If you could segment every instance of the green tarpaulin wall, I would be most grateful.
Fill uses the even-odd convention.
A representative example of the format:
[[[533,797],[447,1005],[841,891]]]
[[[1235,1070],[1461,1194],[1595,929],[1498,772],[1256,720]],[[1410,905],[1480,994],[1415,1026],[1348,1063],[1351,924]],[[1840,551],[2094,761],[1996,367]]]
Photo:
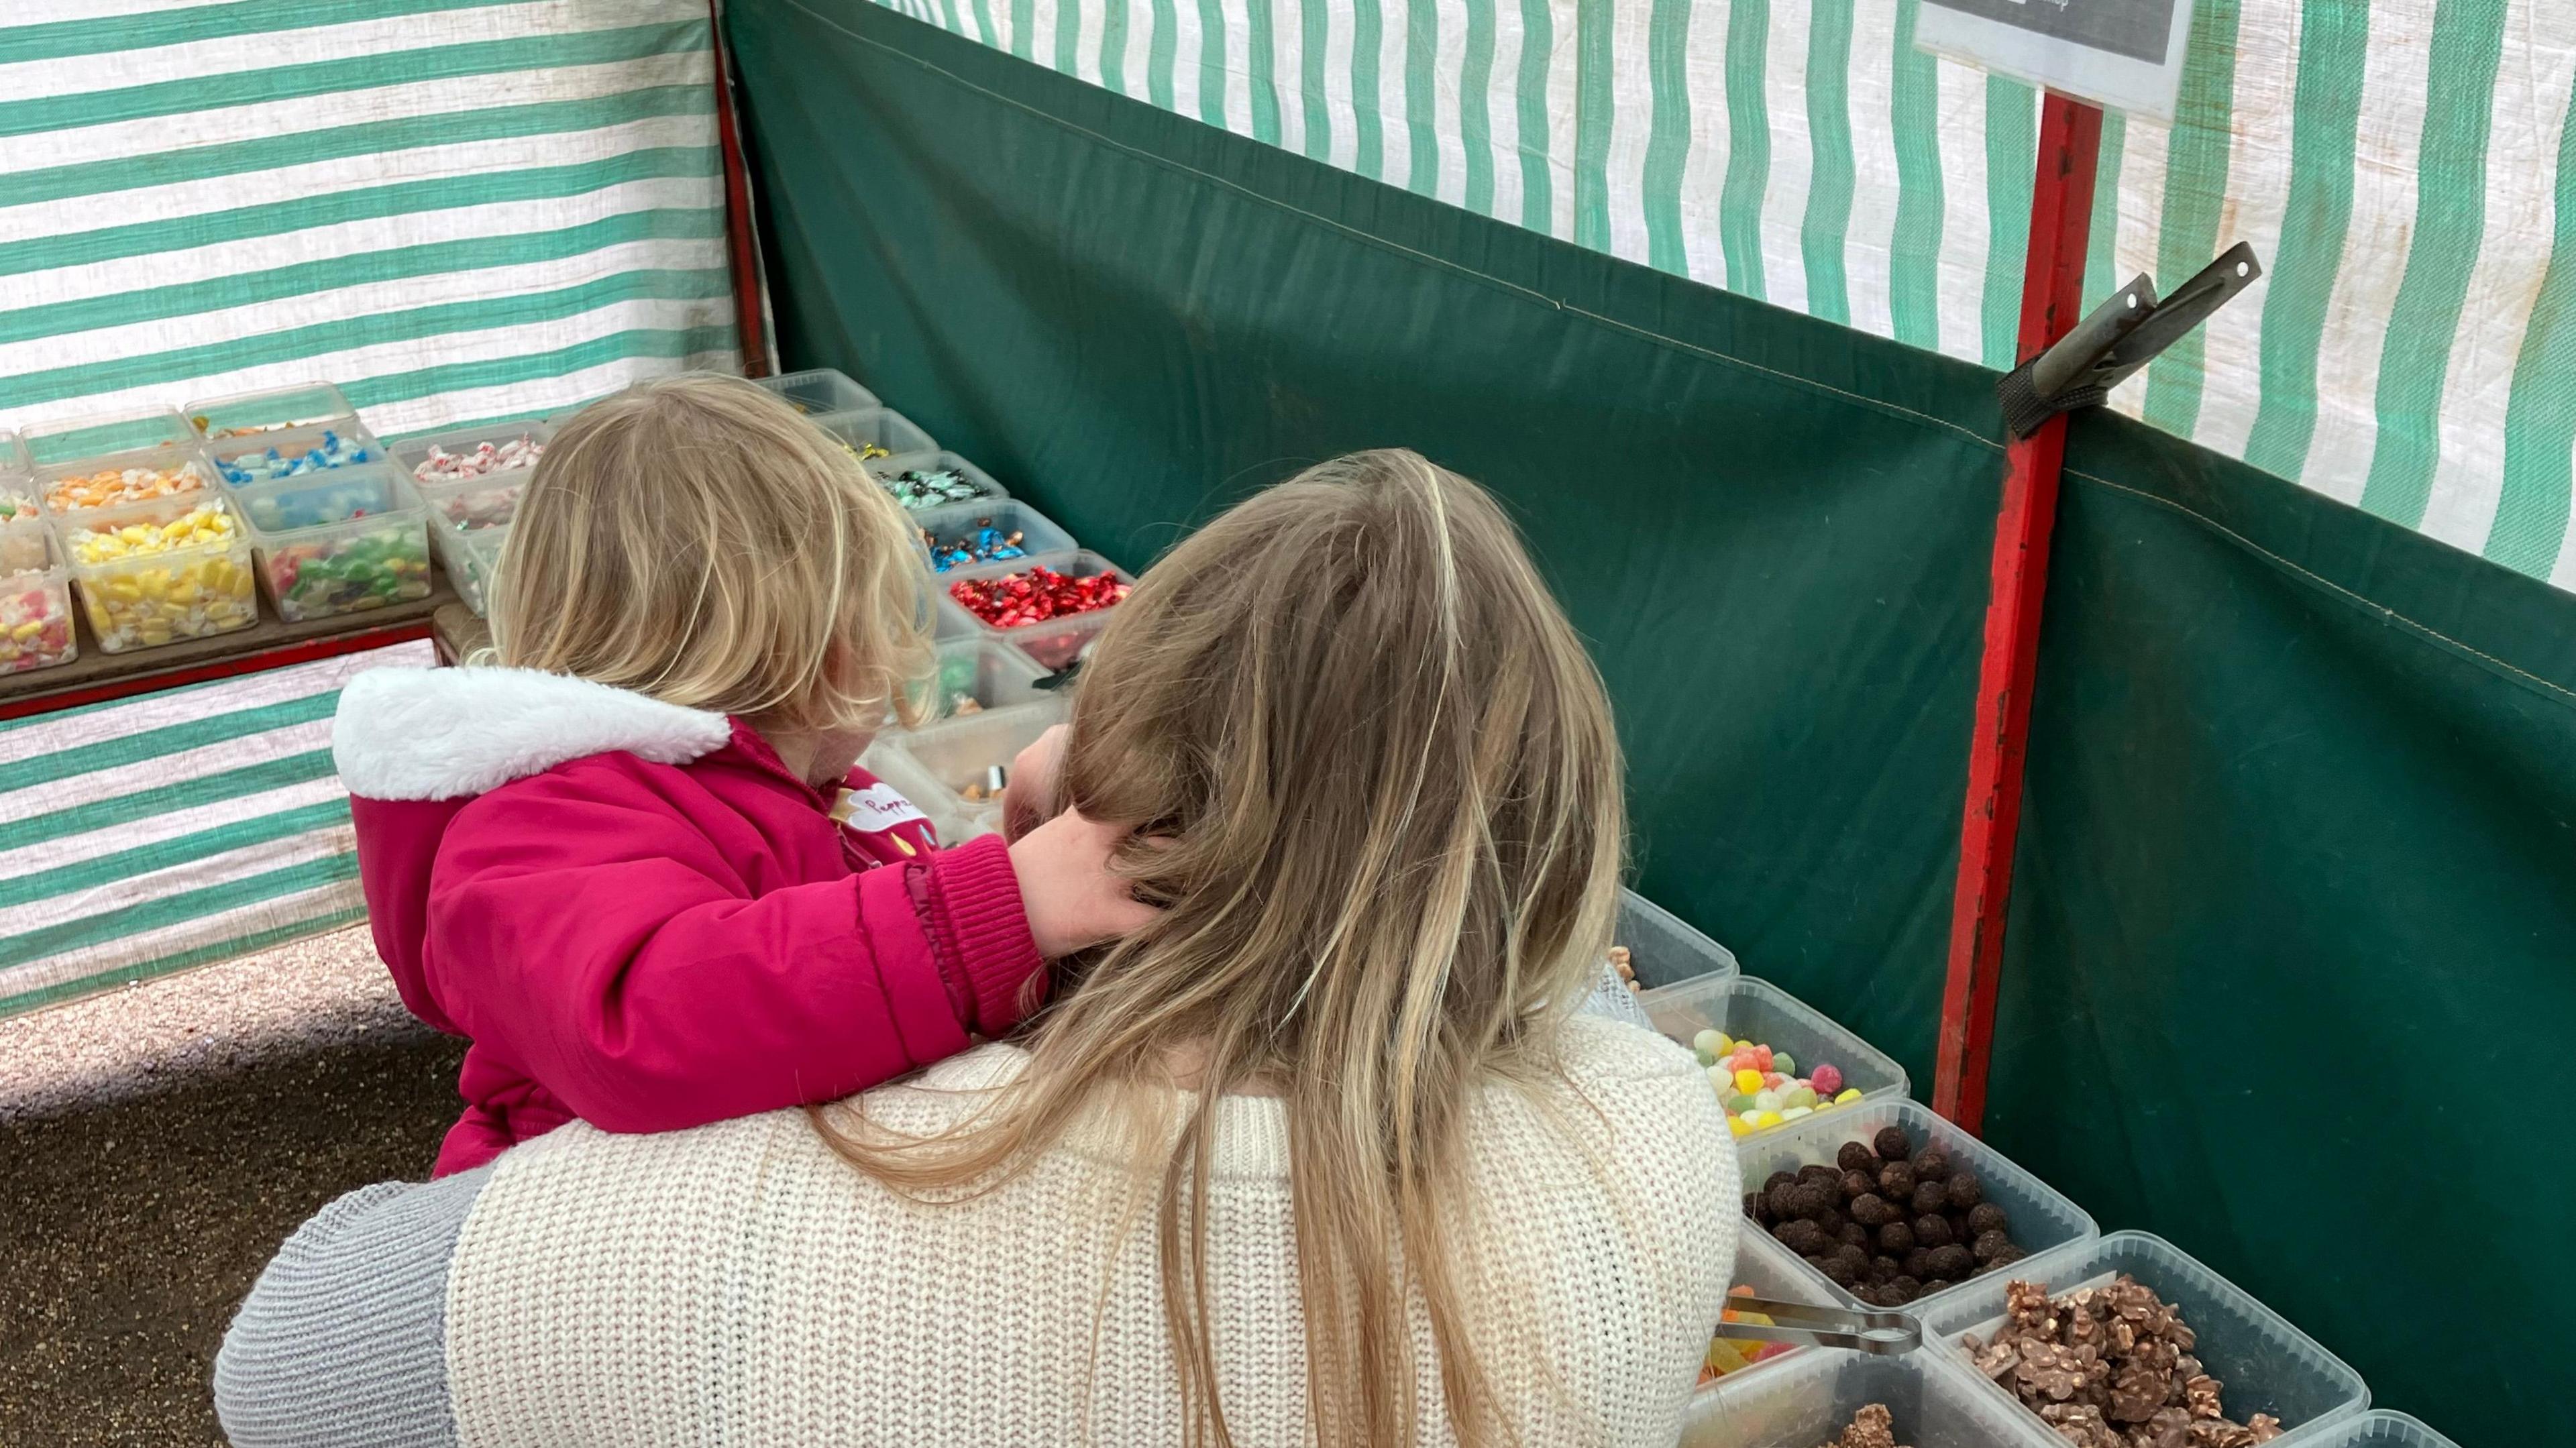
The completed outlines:
[[[856,0],[733,0],[727,20],[743,77],[782,345],[790,364],[845,367],[1095,546],[1139,567],[1191,522],[1308,461],[1367,445],[1415,445],[1506,496],[1610,679],[1631,756],[1640,887],[1899,1057],[1928,1088],[2000,453],[1990,373],[1527,233],[1121,98]],[[2552,1418],[2567,1377],[2537,1331],[2540,1304],[2576,1291],[2576,1260],[2560,1241],[2576,1177],[2553,1140],[2576,1018],[2576,599],[2122,419],[2096,415],[2075,428],[2044,639],[1990,1136],[2104,1221],[2161,1231],[2268,1300],[2366,1373],[2383,1403],[2420,1412],[2467,1442],[2505,1442]]]

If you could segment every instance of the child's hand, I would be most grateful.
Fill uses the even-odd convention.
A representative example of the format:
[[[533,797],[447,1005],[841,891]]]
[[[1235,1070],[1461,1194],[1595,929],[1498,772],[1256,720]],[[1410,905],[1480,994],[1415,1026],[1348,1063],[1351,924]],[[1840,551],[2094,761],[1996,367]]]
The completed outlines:
[[[1052,960],[1131,933],[1153,920],[1159,911],[1132,898],[1127,882],[1109,871],[1111,853],[1133,832],[1126,827],[1092,820],[1068,809],[1028,830],[1008,846],[1030,930],[1042,957]]]

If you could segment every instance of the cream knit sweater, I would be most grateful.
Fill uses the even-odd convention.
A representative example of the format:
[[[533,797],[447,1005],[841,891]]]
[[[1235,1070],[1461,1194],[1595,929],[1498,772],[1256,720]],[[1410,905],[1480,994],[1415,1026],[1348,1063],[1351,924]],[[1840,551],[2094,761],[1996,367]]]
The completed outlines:
[[[998,1190],[963,1204],[907,1203],[836,1157],[801,1113],[783,1112],[662,1136],[609,1136],[576,1122],[503,1158],[468,1215],[446,1287],[444,1358],[460,1445],[1180,1444],[1182,1410],[1168,1346],[1149,1215],[1131,1224],[1110,1121],[1096,1120]],[[1732,1272],[1739,1194],[1733,1147],[1715,1098],[1687,1052],[1632,1027],[1581,1017],[1568,1026],[1565,1085],[1540,1102],[1499,1086],[1482,1090],[1469,1125],[1477,1213],[1460,1239],[1482,1346],[1525,1444],[1672,1445]],[[1310,1440],[1283,1117],[1276,1101],[1240,1096],[1223,1102],[1209,1242],[1222,1405],[1238,1445],[1295,1448]],[[872,1118],[918,1133],[955,1121],[977,1089],[1009,1079],[1025,1057],[990,1045],[864,1100]],[[1450,1442],[1435,1376],[1422,1374],[1417,1395],[1433,1443]]]

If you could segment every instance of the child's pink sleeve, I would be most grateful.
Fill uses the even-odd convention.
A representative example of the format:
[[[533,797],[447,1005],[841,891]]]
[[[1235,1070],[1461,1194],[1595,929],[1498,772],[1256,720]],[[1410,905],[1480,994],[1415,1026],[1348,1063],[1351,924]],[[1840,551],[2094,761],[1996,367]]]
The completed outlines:
[[[998,838],[834,880],[748,893],[741,868],[625,767],[612,763],[532,780],[469,807],[447,834],[429,899],[431,989],[459,1030],[501,1055],[584,1119],[608,1131],[662,1131],[851,1094],[964,1049],[971,1033],[995,1035],[1014,1024],[1042,986],[1043,964],[1029,935],[1007,853]]]

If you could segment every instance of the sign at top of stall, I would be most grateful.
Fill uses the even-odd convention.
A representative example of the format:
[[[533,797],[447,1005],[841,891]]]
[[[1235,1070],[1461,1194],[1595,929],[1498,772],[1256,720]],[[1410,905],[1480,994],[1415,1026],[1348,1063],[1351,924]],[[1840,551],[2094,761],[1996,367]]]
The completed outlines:
[[[2173,119],[2193,8],[2184,0],[1922,0],[1915,39],[1922,48],[2109,108],[2168,121]]]

